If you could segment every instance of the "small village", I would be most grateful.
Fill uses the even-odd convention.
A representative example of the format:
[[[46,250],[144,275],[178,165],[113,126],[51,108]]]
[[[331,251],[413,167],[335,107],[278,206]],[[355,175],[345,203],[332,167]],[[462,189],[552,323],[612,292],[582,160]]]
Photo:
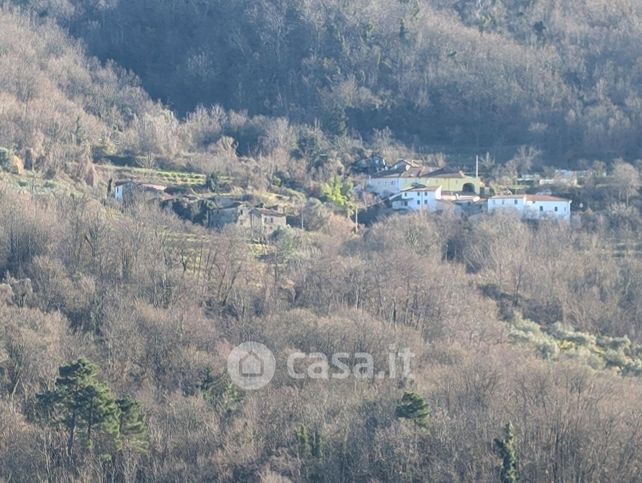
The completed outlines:
[[[550,190],[543,189],[533,194],[518,193],[495,194],[484,183],[477,174],[473,176],[466,175],[463,171],[440,168],[432,170],[411,162],[402,160],[389,167],[369,176],[365,186],[365,190],[390,203],[394,211],[423,211],[432,213],[450,210],[458,214],[471,216],[500,211],[513,211],[523,220],[558,220],[570,222],[571,217],[571,200],[551,195]]]
[[[498,192],[482,180],[477,169],[470,175],[460,169],[444,167],[430,167],[418,161],[399,160],[390,166],[378,156],[354,164],[348,179],[352,185],[350,196],[354,201],[351,215],[357,225],[373,218],[369,214],[376,213],[378,219],[383,215],[419,212],[428,215],[450,213],[468,218],[499,212],[510,212],[527,221],[547,220],[570,223],[572,215],[572,200],[552,193],[551,186],[573,187],[578,185],[578,178],[587,173],[565,170],[556,170],[552,179],[531,175],[521,177],[522,189],[513,191],[505,190]],[[248,230],[255,239],[266,237],[287,226],[299,227],[303,225],[301,208],[288,197],[277,194],[276,202],[269,205],[251,192],[227,192],[219,187],[227,183],[206,181],[202,187],[192,183],[188,188],[138,179],[110,180],[107,194],[119,204],[127,204],[139,199],[155,202],[181,217],[215,230],[231,225]]]

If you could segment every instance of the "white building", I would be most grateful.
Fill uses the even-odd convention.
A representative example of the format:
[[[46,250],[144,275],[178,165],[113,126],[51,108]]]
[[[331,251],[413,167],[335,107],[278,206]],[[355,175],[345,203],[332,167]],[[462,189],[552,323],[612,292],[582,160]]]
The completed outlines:
[[[421,184],[426,185],[428,182],[428,177],[429,169],[424,167],[414,166],[406,163],[397,169],[385,171],[369,178],[367,182],[366,189],[368,191],[382,197],[393,195],[398,193],[405,189]]]
[[[496,211],[507,210],[514,210],[523,219],[529,220],[550,219],[554,219],[570,221],[571,213],[571,200],[547,195],[509,195],[495,196],[488,199],[488,212],[492,213]]]
[[[393,209],[401,211],[425,211],[432,212],[437,211],[439,203],[441,199],[441,187],[426,187],[422,185],[405,189],[391,198]]]
[[[482,208],[482,201],[478,195],[453,192],[443,191],[442,186],[429,186],[418,185],[413,187],[405,189],[390,198],[393,210],[402,211],[425,211],[430,213],[451,210],[460,215],[471,215],[480,214],[485,208],[485,200]]]
[[[166,186],[149,183],[142,183],[130,180],[125,181],[117,181],[113,189],[113,197],[119,202],[131,202],[135,196],[139,196],[145,199],[153,198],[161,195],[165,191]]]

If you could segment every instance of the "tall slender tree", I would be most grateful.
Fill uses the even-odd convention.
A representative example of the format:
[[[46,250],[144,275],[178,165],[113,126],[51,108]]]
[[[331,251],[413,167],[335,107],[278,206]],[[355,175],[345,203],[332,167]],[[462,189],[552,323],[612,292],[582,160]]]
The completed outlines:
[[[508,422],[504,429],[504,434],[502,439],[495,439],[495,444],[499,452],[502,459],[502,464],[500,470],[500,479],[501,483],[515,483],[519,480],[518,461],[518,457],[514,442],[514,436],[512,423]]]

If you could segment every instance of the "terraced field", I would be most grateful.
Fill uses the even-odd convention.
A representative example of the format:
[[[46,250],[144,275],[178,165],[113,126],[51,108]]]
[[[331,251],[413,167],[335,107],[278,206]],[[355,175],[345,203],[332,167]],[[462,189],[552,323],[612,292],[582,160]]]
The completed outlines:
[[[190,233],[183,233],[172,231],[168,231],[166,237],[175,262],[180,264],[188,273],[195,274],[206,267],[208,263],[208,257],[212,255],[209,245],[210,241],[209,237],[205,235]],[[264,243],[260,243],[256,242],[249,242],[249,247],[251,252],[255,257],[260,258],[270,252],[270,247]]]
[[[133,180],[142,182],[155,183],[166,185],[183,186],[191,186],[204,185],[206,182],[206,175],[197,173],[173,171],[166,171],[147,168],[129,167],[124,167],[108,165],[95,165],[98,172],[116,180]]]
[[[624,241],[618,240],[613,240],[609,246],[606,249],[611,255],[618,258],[627,256],[642,257],[642,241],[634,240],[628,240]]]
[[[20,175],[4,172],[0,172],[0,181],[6,183],[11,186],[22,192],[28,193],[34,196],[47,196],[56,194],[73,195],[80,195],[82,192],[75,183],[70,180],[55,179],[57,180],[46,179],[39,173],[31,173]]]

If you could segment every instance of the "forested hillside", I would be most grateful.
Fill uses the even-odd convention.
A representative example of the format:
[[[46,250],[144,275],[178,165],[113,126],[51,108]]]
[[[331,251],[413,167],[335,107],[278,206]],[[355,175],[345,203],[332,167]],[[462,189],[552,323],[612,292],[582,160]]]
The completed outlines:
[[[247,0],[125,1],[91,2],[75,0],[61,2],[17,1],[55,20],[87,44],[89,51],[104,60],[112,59],[139,75],[147,91],[183,115],[201,105],[221,104],[225,108],[288,118],[296,122],[312,123],[318,120],[325,131],[338,135],[349,133],[370,139],[374,129],[390,128],[395,137],[415,146],[437,145],[456,150],[466,146],[502,153],[501,147],[529,144],[544,150],[552,160],[562,164],[584,157],[640,156],[640,134],[642,127],[642,72],[639,46],[642,41],[642,5],[636,0],[586,0],[576,1],[532,0],[359,0],[355,1]]]
[[[642,7],[638,0],[0,0],[0,481],[101,482],[538,482],[639,481],[642,473],[642,247],[641,228]],[[438,212],[394,213],[389,201],[363,191],[370,163],[414,158],[411,169],[463,183],[472,179],[452,167],[481,153],[483,178],[472,180],[492,193],[513,191],[565,203],[564,218],[520,220],[514,213],[456,212],[454,202]],[[275,377],[259,391],[246,391],[232,379],[228,358],[237,344],[262,342],[274,353]],[[237,221],[215,225],[214,216],[227,208],[282,221],[275,230],[257,235]],[[314,359],[338,354],[353,371],[347,378],[314,378]],[[412,351],[411,374],[390,371],[390,357]],[[461,193],[448,190],[451,200],[485,203],[462,186]],[[295,378],[287,360],[308,354]],[[372,367],[357,371],[358,354],[369,354]],[[584,168],[576,171],[553,170],[557,166]]]

